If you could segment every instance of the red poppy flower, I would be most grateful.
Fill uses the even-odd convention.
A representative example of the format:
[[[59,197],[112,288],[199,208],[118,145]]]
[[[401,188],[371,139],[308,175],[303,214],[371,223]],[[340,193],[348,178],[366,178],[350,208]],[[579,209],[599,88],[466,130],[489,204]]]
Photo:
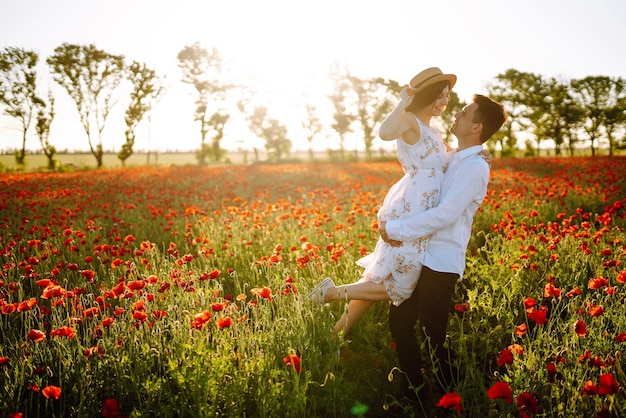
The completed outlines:
[[[283,362],[289,367],[293,367],[296,372],[300,373],[301,369],[301,360],[297,355],[293,354],[289,354],[287,357],[283,358]]]
[[[440,399],[436,406],[444,408],[451,408],[455,409],[460,413],[464,412],[461,404],[462,400],[460,395],[456,393],[451,392],[449,393],[445,393]]]
[[[513,398],[513,394],[509,384],[505,382],[497,382],[488,389],[487,394],[488,398],[492,400],[501,399],[508,403],[512,403]]]
[[[608,373],[600,376],[599,379],[599,387],[597,393],[600,395],[604,395],[617,393],[619,389],[619,385],[615,378],[614,378],[612,374]]]
[[[576,320],[574,324],[574,329],[576,334],[580,337],[582,337],[586,336],[587,330],[586,323],[580,320]]]
[[[511,351],[511,350],[506,349],[501,351],[496,355],[496,364],[500,367],[507,364],[512,364],[513,362],[513,355]]]
[[[205,311],[195,315],[193,320],[191,322],[191,326],[196,329],[200,329],[209,321],[211,317],[211,313],[209,311]]]
[[[14,304],[8,304],[2,305],[2,314],[6,314],[5,315],[15,312],[17,309],[17,303],[12,303]]]
[[[153,318],[158,319],[159,319],[163,318],[167,316],[167,312],[163,310],[153,310],[152,313]]]
[[[557,299],[561,299],[561,291],[560,289],[555,287],[552,283],[547,283],[544,288],[544,296],[545,298],[556,297]]]
[[[594,382],[590,380],[587,380],[584,385],[582,391],[583,395],[594,395],[596,394],[598,389]]]
[[[608,280],[603,277],[599,276],[597,277],[589,280],[588,284],[588,288],[591,289],[599,289],[603,287],[608,285]]]
[[[272,296],[271,289],[267,287],[262,287],[264,288],[253,288],[251,289],[251,293],[255,295],[268,300],[272,300]]]
[[[20,302],[17,305],[17,310],[18,312],[22,312],[29,311],[33,306],[37,305],[37,302],[35,298],[30,298],[30,299]]]
[[[56,284],[49,279],[41,279],[36,281],[37,286],[44,288],[51,285]]]
[[[147,282],[146,280],[136,280],[128,283],[127,286],[131,291],[141,290],[142,289],[146,286]]]
[[[582,290],[580,288],[576,287],[566,293],[566,296],[570,297],[582,294]]]
[[[556,365],[552,362],[548,362],[546,366],[547,371],[548,375],[548,382],[552,383],[556,382],[557,378],[559,380],[563,380],[563,375],[559,372],[558,371]]]
[[[95,271],[91,270],[81,270],[79,271],[82,276],[87,279],[88,282],[93,283],[96,275]]]
[[[532,308],[536,306],[536,301],[534,298],[528,297],[524,299],[523,302],[525,308],[528,309]]]
[[[42,394],[47,398],[51,398],[57,400],[60,398],[61,394],[61,388],[56,386],[51,385],[42,389]]]
[[[125,289],[125,285],[123,281],[121,281],[111,289],[111,292],[110,292],[113,297],[116,297],[124,293]]]
[[[48,285],[43,291],[41,297],[43,299],[49,299],[53,297],[58,297],[62,296],[66,293],[65,289],[58,285]]]
[[[27,337],[29,339],[35,342],[40,342],[45,340],[46,336],[45,332],[38,330],[33,329],[28,332]]]
[[[511,344],[508,348],[511,352],[517,354],[515,355],[522,356],[524,353],[524,349],[521,345],[514,343],[515,344]]]
[[[606,367],[606,365],[602,359],[598,356],[597,355],[593,357],[590,357],[589,359],[589,363],[588,363],[590,367],[595,367],[602,368]]]
[[[228,328],[228,327],[232,326],[234,322],[233,321],[230,317],[221,317],[223,318],[218,318],[216,321],[216,323],[220,329]]]
[[[523,324],[516,326],[515,335],[521,336],[526,335],[527,331],[527,326],[526,324]]]
[[[73,328],[66,326],[64,326],[50,332],[50,336],[67,337],[68,339],[72,339],[76,336],[74,328]]]
[[[141,322],[145,321],[148,317],[148,314],[143,311],[134,311],[132,317],[134,317],[132,318]]]
[[[211,310],[214,312],[219,312],[221,311],[225,308],[225,304],[224,303],[220,303],[216,302],[211,304]]]
[[[104,355],[104,351],[102,347],[98,346],[96,346],[89,348],[85,348],[84,353],[86,358],[90,358],[95,355],[97,354],[101,356]]]
[[[457,312],[462,313],[468,312],[470,308],[470,304],[466,302],[464,303],[455,304],[455,306],[454,307]]]
[[[626,270],[619,272],[617,276],[616,277],[616,281],[621,284],[626,284]]]
[[[588,309],[590,316],[593,317],[602,316],[604,313],[603,306],[599,305],[593,305],[588,308]]]
[[[5,356],[1,356],[0,359],[0,366],[8,365],[9,363],[9,358]]]
[[[102,416],[105,418],[121,418],[121,411],[117,400],[110,398],[104,401],[101,411]]]
[[[92,308],[88,308],[83,311],[83,316],[86,318],[90,318],[98,315],[99,313],[99,308],[97,307],[90,307]]]
[[[537,414],[541,412],[541,408],[534,394],[527,392],[522,392],[517,398],[516,404],[521,407],[522,411],[531,413],[533,414]]]
[[[539,309],[531,308],[527,314],[529,318],[530,318],[535,321],[538,325],[544,325],[548,320],[547,316],[548,310],[547,312],[547,307],[543,306]]]
[[[578,361],[579,363],[583,363],[589,359],[590,359],[591,355],[591,354],[590,350],[586,350],[584,354],[578,357]]]

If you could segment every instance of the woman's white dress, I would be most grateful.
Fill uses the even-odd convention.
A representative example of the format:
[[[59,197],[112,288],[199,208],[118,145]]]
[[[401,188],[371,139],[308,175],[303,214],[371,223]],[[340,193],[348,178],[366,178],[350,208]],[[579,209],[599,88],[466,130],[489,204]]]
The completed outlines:
[[[421,134],[418,142],[410,146],[400,138],[396,140],[398,159],[405,173],[403,177],[390,188],[378,213],[378,222],[395,219],[404,219],[438,205],[444,172],[447,166],[447,156],[445,146],[438,131],[429,127],[417,119]],[[412,295],[421,271],[422,260],[428,244],[428,236],[405,243],[400,247],[393,247],[379,239],[373,252],[357,261],[358,266],[365,267],[361,281],[365,280],[377,283],[383,282],[392,302],[397,306]]]

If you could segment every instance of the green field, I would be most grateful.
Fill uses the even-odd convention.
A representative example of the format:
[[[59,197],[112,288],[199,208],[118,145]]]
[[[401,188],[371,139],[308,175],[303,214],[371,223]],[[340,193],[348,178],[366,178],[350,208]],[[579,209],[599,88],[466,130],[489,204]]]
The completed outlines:
[[[0,172],[0,403],[0,417],[351,417],[413,416],[522,417],[618,417],[626,415],[624,344],[626,340],[626,157],[494,159],[488,194],[475,220],[464,281],[459,284],[450,311],[449,334],[463,370],[458,385],[413,406],[401,401],[398,382],[401,375],[387,323],[387,304],[378,302],[344,338],[330,339],[330,329],[345,308],[345,303],[314,307],[303,295],[325,276],[345,284],[359,279],[361,271],[354,262],[373,249],[377,238],[376,213],[389,187],[402,175],[398,161],[378,162],[227,165],[203,167],[180,164],[61,172]],[[436,385],[428,368],[429,390]]]

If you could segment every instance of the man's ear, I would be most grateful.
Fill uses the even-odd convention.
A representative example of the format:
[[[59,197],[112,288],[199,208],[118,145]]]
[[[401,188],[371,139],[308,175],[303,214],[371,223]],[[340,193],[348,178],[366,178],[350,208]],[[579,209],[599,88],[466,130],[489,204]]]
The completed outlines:
[[[482,122],[473,122],[472,131],[479,134],[482,132],[484,126]]]

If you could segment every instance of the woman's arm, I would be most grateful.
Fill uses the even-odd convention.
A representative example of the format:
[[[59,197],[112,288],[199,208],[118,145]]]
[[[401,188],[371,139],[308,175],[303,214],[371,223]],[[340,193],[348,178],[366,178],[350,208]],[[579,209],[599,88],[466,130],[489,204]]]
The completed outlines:
[[[387,141],[394,140],[401,137],[405,132],[412,128],[411,117],[404,112],[407,106],[412,102],[414,95],[414,89],[409,87],[405,87],[400,94],[400,101],[394,109],[385,119],[382,123],[379,130],[379,137],[383,140]]]

